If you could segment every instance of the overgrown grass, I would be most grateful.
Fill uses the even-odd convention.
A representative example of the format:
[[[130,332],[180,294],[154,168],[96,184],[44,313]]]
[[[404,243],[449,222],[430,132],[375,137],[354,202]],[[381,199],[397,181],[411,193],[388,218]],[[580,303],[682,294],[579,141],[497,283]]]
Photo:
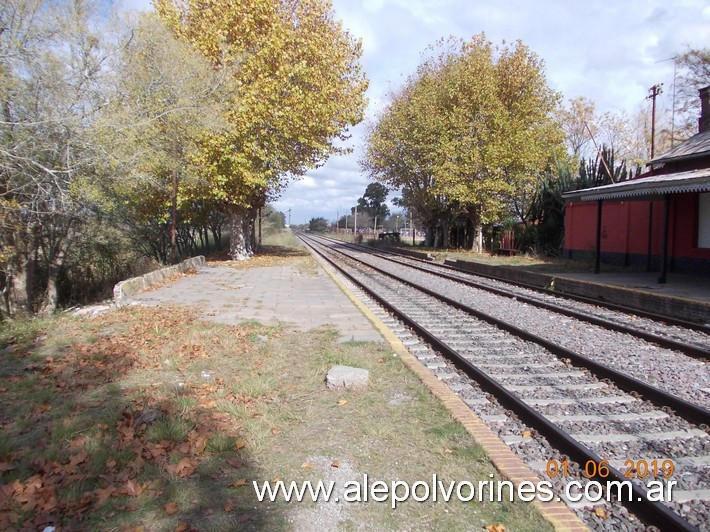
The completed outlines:
[[[291,231],[285,230],[284,231],[274,232],[264,236],[262,243],[266,246],[278,246],[288,248],[302,248],[298,239]]]
[[[402,503],[396,511],[382,503],[342,504],[334,515],[326,504],[258,503],[251,481],[282,480],[361,479],[364,473],[374,480],[429,480],[434,473],[448,480],[488,480],[493,468],[475,443],[409,371],[384,345],[362,342],[336,344],[337,332],[324,329],[299,334],[251,323],[237,327],[204,322],[185,309],[129,307],[92,320],[64,317],[26,325],[4,335],[10,345],[23,345],[22,349],[5,351],[0,360],[0,496],[0,528],[42,528],[48,524],[67,529],[124,529],[275,530],[310,527],[320,511],[339,528],[412,529],[470,529],[503,522],[508,530],[541,530],[547,526],[529,504]],[[339,362],[369,369],[371,382],[367,388],[356,390],[326,390],[322,379],[330,366]]]
[[[4,349],[11,345],[15,346],[18,350],[25,348],[33,342],[46,329],[50,322],[49,320],[36,317],[23,317],[25,318],[9,319],[0,322],[0,349]]]
[[[469,251],[439,250],[426,248],[426,251],[432,254],[435,259],[442,262],[447,259],[452,260],[462,260],[492,265],[500,265],[518,267],[541,272],[558,273],[567,271],[572,272],[583,272],[593,270],[593,261],[574,261],[561,258],[538,256],[522,254],[511,256],[495,255],[487,253],[480,254]]]

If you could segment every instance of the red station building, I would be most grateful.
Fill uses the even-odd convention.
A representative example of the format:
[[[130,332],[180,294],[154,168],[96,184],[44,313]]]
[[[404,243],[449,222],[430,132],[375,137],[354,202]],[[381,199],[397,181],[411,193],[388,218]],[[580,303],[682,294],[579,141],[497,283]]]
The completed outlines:
[[[710,86],[700,89],[701,113],[698,133],[669,151],[647,163],[651,170],[634,179],[613,184],[565,193],[565,233],[564,256],[571,259],[596,258],[595,272],[599,273],[601,262],[623,266],[645,268],[650,271],[660,271],[659,283],[666,283],[667,271],[710,275]]]

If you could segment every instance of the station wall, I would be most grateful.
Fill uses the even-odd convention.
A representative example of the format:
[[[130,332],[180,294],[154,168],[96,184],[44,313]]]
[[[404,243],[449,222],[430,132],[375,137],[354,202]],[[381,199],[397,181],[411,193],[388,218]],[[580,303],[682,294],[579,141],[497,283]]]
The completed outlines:
[[[651,248],[650,267],[655,270],[660,269],[663,238],[663,201],[604,201],[602,209],[601,249],[602,262],[621,266],[645,268],[649,260],[649,225],[651,229]],[[690,273],[710,274],[710,247],[706,247],[705,231],[710,215],[705,212],[710,201],[698,193],[672,194],[670,203],[668,251],[671,271]],[[597,211],[597,202],[570,202],[565,207],[565,233],[564,256],[571,259],[588,259],[594,257],[596,245]]]

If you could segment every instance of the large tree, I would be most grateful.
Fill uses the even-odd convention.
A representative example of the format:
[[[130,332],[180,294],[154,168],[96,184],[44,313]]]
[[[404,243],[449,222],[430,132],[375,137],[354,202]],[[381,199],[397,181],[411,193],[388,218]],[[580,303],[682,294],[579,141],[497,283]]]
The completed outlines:
[[[569,151],[574,160],[578,162],[580,159],[584,159],[596,152],[593,146],[593,142],[592,135],[596,135],[598,130],[598,118],[596,114],[594,102],[584,97],[578,97],[569,100],[566,107],[560,111],[560,119],[565,135],[565,140]]]
[[[698,132],[698,119],[700,115],[700,102],[698,94],[698,90],[710,84],[710,48],[688,48],[677,59],[678,76],[676,81],[678,102],[677,109],[678,114],[674,134],[674,142],[682,141]]]
[[[230,72],[226,68],[218,69],[191,45],[178,39],[153,14],[144,14],[121,50],[120,61],[115,70],[109,104],[95,125],[97,146],[103,146],[102,165],[106,170],[103,189],[108,200],[107,209],[117,213],[120,220],[130,226],[143,239],[147,228],[169,224],[170,262],[177,260],[177,223],[179,198],[178,185],[184,185],[184,179],[198,179],[190,162],[204,136],[227,130],[224,116],[229,95],[229,86],[226,79]],[[184,214],[196,223],[199,215],[207,219],[213,206],[204,202],[192,203]],[[158,258],[166,260],[159,251]],[[158,240],[164,237],[159,230]]]
[[[402,205],[414,207],[423,219],[437,218],[444,221],[457,214],[466,214],[480,236],[480,224],[499,219],[513,205],[520,215],[524,209],[517,200],[533,193],[537,180],[562,147],[562,135],[554,114],[559,98],[547,85],[541,60],[519,41],[513,45],[494,46],[483,34],[468,42],[452,40],[439,43],[400,93],[393,95],[391,103],[371,132],[363,167],[373,176],[393,188],[402,188]],[[442,244],[447,245],[448,225],[442,222]],[[480,250],[480,239],[472,245]]]
[[[380,183],[376,182],[368,184],[362,197],[358,198],[358,204],[359,212],[366,214],[374,220],[379,220],[381,224],[390,212],[386,202],[388,192],[387,188]]]
[[[229,126],[224,133],[209,135],[202,139],[200,151],[192,160],[200,170],[202,179],[189,188],[188,194],[217,201],[230,217],[231,240],[230,255],[235,261],[249,257],[252,222],[258,208],[281,191],[289,177],[303,174],[306,169],[319,165],[331,154],[341,152],[336,141],[346,139],[345,130],[362,119],[366,81],[359,64],[360,46],[333,17],[328,0],[184,0],[155,0],[154,5],[159,16],[178,37],[193,45],[216,66],[225,64],[234,69],[233,83],[234,91],[229,111],[224,114]]]
[[[8,312],[32,310],[34,294],[40,298],[39,306],[48,314],[56,307],[58,296],[57,280],[66,256],[84,221],[91,211],[91,199],[87,194],[87,183],[91,181],[95,167],[95,152],[88,133],[92,122],[105,102],[102,80],[108,53],[96,22],[96,10],[86,1],[7,0],[0,5],[0,104],[2,115],[0,123],[0,241],[3,259],[1,267]],[[41,281],[34,271],[40,266],[45,274]]]
[[[321,217],[314,217],[309,220],[309,231],[314,232],[323,232],[327,230],[329,226],[328,222],[325,218]]]
[[[430,238],[429,245],[440,244],[432,239],[440,233],[435,228],[448,219],[446,195],[436,192],[434,173],[435,158],[437,147],[437,135],[442,126],[437,123],[442,118],[433,112],[434,106],[433,90],[429,90],[429,84],[434,84],[434,78],[427,75],[425,64],[419,68],[419,76],[410,77],[403,88],[390,94],[390,101],[377,120],[369,129],[365,156],[360,165],[370,175],[396,190],[400,190],[402,195],[397,203],[412,210],[427,228],[427,233]]]

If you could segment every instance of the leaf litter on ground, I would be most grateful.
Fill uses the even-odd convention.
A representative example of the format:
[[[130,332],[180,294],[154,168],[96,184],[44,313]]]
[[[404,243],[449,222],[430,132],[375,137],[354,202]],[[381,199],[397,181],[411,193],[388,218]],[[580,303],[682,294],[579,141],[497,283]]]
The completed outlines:
[[[427,428],[451,425],[450,417],[401,363],[378,344],[338,345],[338,331],[324,329],[299,334],[254,323],[234,327],[202,321],[189,308],[129,306],[89,320],[67,316],[57,317],[35,333],[45,338],[2,353],[0,366],[0,529],[35,529],[53,526],[65,529],[290,529],[304,510],[281,501],[266,506],[257,501],[251,482],[325,479],[333,471],[370,473],[372,478],[417,480],[437,473],[463,479],[487,478],[492,467],[484,460],[465,460],[476,446],[463,430],[432,431]],[[395,515],[385,505],[347,508],[341,515],[381,528],[414,526],[431,519],[455,528],[478,516],[481,523],[514,522],[546,527],[537,514],[524,505],[496,507],[463,505],[451,512],[444,506],[416,504]],[[333,363],[364,366],[376,377],[368,390],[332,394],[323,386],[323,376]],[[414,399],[400,405],[390,405],[386,399],[394,390]],[[451,453],[431,453],[436,448],[450,449]],[[258,341],[258,335],[268,336],[269,342]]]

